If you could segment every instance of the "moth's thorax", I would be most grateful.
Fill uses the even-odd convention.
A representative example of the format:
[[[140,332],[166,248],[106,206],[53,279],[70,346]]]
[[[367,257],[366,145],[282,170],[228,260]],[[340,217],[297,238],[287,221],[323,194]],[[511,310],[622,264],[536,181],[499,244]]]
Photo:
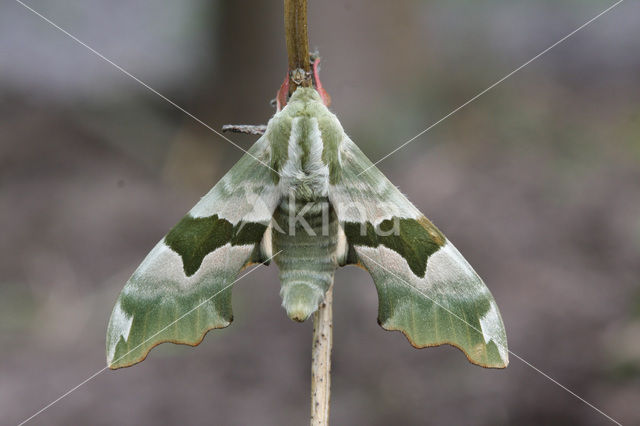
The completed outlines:
[[[298,197],[305,200],[314,200],[320,197],[327,197],[329,185],[338,179],[340,170],[340,162],[339,147],[344,135],[343,129],[335,115],[330,112],[322,102],[320,97],[314,89],[299,88],[293,95],[285,108],[274,116],[269,123],[266,135],[270,143],[272,155],[272,166],[275,172],[274,177],[279,184],[282,193],[293,193]]]

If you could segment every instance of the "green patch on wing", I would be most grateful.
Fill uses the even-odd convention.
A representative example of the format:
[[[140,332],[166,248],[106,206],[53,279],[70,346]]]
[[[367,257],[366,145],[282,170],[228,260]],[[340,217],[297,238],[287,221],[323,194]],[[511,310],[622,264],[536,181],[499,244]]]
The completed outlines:
[[[445,239],[441,232],[424,217],[419,219],[393,218],[382,221],[377,227],[368,222],[361,223],[347,222],[343,224],[345,235],[350,246],[357,246],[376,247],[383,245],[399,254],[406,260],[414,274],[419,277],[424,277],[428,258],[444,244]]]
[[[126,291],[122,293],[114,309],[107,334],[108,362],[111,369],[129,366],[143,360],[151,349],[159,343],[170,342],[195,346],[201,342],[208,330],[227,327],[233,319],[231,304],[231,288],[220,291],[220,280],[206,280],[200,285],[189,288],[183,288],[167,281],[153,283],[161,288],[171,289],[169,298],[166,292],[158,291],[154,292]],[[141,288],[145,286],[144,277],[132,277],[130,282],[132,287]],[[206,298],[218,294],[209,300]]]
[[[292,125],[292,117],[284,115],[280,115],[275,117],[270,121],[268,129],[265,136],[270,143],[272,152],[271,159],[272,176],[276,185],[279,181],[280,177],[279,173],[288,158],[288,148]]]
[[[339,160],[339,145],[342,140],[343,132],[336,119],[331,115],[326,113],[318,118],[318,124],[322,137],[323,145],[322,160],[329,168],[330,183],[334,184],[338,182],[341,176],[341,168]]]
[[[449,344],[461,349],[471,362],[485,367],[504,368],[508,363],[508,354],[506,334],[497,306],[490,292],[481,279],[452,244],[448,241],[429,257],[424,277],[420,277],[402,261],[396,252],[382,247],[375,248],[362,246],[356,246],[354,255],[362,266],[371,274],[377,289],[379,301],[378,322],[384,329],[401,331],[416,348]]]
[[[256,244],[260,242],[268,225],[251,222],[239,222],[235,227],[228,221],[215,215],[203,218],[196,218],[186,215],[169,233],[165,238],[165,243],[181,256],[185,273],[188,277],[195,274],[200,267],[205,256],[220,247],[228,243],[232,245],[241,245]]]
[[[377,286],[379,301],[378,323],[385,329],[401,331],[414,347],[420,348],[447,344],[460,348],[471,362],[489,368],[503,368],[507,365],[506,338],[500,315],[491,315],[493,303],[495,310],[495,303],[490,293],[479,294],[473,291],[478,284],[484,286],[481,282],[475,283],[467,290],[467,294],[456,294],[452,291],[445,294],[434,292],[426,297],[393,277],[382,278],[378,275]],[[493,332],[490,338],[484,335]]]

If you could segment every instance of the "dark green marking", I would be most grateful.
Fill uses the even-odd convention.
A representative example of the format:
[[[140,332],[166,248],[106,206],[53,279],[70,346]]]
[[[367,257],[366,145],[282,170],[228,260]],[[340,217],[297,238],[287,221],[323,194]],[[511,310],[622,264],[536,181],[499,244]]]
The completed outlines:
[[[444,245],[445,239],[441,232],[425,218],[418,219],[392,218],[381,222],[376,228],[370,223],[345,222],[343,225],[349,246],[358,246],[376,247],[383,245],[401,255],[408,263],[413,273],[420,278],[425,277],[428,257]],[[351,261],[354,256],[348,256]],[[397,220],[397,225],[393,228]]]
[[[185,273],[188,277],[195,274],[200,267],[205,256],[220,247],[230,242],[233,245],[241,245],[258,244],[261,240],[268,225],[251,222],[240,222],[234,227],[229,221],[220,218],[216,215],[204,218],[195,218],[187,215],[165,236],[165,243],[173,250],[181,256]]]
[[[278,116],[278,119],[272,119],[268,132],[266,136],[270,143],[272,151],[271,159],[271,167],[278,173],[271,171],[277,185],[280,176],[278,174],[283,166],[286,162],[288,158],[288,145],[291,132],[292,122],[292,118],[285,116]]]
[[[301,163],[305,169],[308,163],[310,152],[310,142],[309,138],[311,127],[310,128],[311,123],[309,118],[303,116],[299,121],[300,131],[300,139],[298,142],[301,148],[302,148]]]
[[[267,226],[263,224],[254,222],[240,222],[233,230],[231,241],[231,245],[243,245],[256,244],[261,241]]]
[[[339,145],[341,141],[342,131],[334,121],[334,120],[330,115],[326,114],[318,119],[318,124],[322,137],[323,145],[322,160],[329,168],[330,183],[333,184],[337,183],[340,177],[341,168],[338,159]]]

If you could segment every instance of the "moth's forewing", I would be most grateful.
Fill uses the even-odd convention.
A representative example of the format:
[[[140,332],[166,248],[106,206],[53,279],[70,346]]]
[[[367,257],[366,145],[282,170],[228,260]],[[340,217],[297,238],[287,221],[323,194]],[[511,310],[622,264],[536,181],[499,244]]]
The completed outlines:
[[[260,243],[279,199],[270,169],[256,160],[269,164],[271,160],[267,140],[263,136],[239,161],[153,249],[127,282],[118,299],[112,313],[107,332],[107,364],[112,369],[129,366],[143,360],[154,346],[164,342],[198,345],[210,329],[226,327],[232,320],[231,285],[241,270],[250,263],[264,261],[269,254],[260,249]]]
[[[490,292],[479,276],[445,236],[405,198],[371,162],[352,141],[345,137],[341,145],[342,175],[340,181],[331,186],[329,197],[344,230],[349,246],[348,261],[364,267],[373,277],[379,296],[378,322],[385,329],[402,331],[416,348],[449,344],[462,350],[471,362],[485,367],[504,368],[509,363],[506,335],[497,305]]]

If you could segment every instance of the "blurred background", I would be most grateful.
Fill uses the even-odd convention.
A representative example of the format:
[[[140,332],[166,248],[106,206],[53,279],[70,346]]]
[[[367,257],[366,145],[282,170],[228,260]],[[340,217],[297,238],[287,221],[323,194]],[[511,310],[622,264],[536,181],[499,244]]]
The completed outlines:
[[[381,169],[457,246],[493,291],[506,325],[510,349],[624,424],[640,424],[640,54],[640,4],[629,0],[379,165]],[[110,311],[124,283],[149,250],[241,156],[241,152],[14,1],[0,4],[0,424],[17,424],[105,365],[104,339]],[[322,78],[345,129],[374,162],[609,6],[614,0],[463,1],[459,0],[408,1],[327,0],[310,2],[310,41],[322,53]],[[271,265],[241,280],[234,289],[235,322],[226,330],[212,331],[198,348],[165,344],[153,350],[146,362],[124,370],[104,372],[34,419],[32,425],[170,425],[299,425],[308,423],[311,325],[290,322],[280,304],[277,270]],[[287,72],[281,1],[131,0],[30,0],[32,7],[213,127],[229,123],[264,124],[275,111],[269,104]],[[376,324],[377,298],[371,278],[359,268],[344,268],[336,273],[332,403],[333,425],[406,425],[608,424],[607,419],[514,357],[506,370],[487,370],[469,364],[462,353],[450,347],[415,350],[399,332],[385,332]],[[229,135],[246,149],[256,137]]]

